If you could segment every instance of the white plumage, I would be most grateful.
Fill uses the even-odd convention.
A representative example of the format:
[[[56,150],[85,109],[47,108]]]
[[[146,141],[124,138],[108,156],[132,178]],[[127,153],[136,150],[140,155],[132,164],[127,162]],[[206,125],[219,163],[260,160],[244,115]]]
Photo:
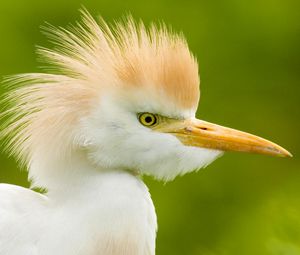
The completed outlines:
[[[52,72],[48,73],[18,75],[9,80],[13,87],[3,101],[9,105],[2,114],[4,125],[0,135],[5,138],[7,150],[27,167],[32,185],[45,188],[47,194],[40,194],[28,189],[6,184],[0,184],[0,255],[154,255],[157,224],[155,211],[147,188],[139,176],[150,175],[158,179],[171,180],[178,176],[201,168],[209,164],[226,150],[247,151],[267,154],[289,156],[288,152],[277,145],[255,136],[194,119],[199,97],[199,82],[197,62],[190,52],[183,37],[170,33],[163,25],[160,29],[153,25],[148,31],[141,23],[137,25],[131,19],[109,26],[102,20],[97,24],[87,12],[83,12],[83,22],[68,30],[49,28],[47,33],[56,45],[55,50],[40,49],[40,55],[53,65]]]

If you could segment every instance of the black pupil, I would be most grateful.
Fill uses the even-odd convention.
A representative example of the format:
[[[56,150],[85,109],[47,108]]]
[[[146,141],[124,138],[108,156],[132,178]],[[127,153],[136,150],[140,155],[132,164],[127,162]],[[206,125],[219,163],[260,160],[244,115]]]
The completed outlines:
[[[147,116],[146,118],[145,116],[145,122],[147,123],[151,123],[153,120],[151,116]]]

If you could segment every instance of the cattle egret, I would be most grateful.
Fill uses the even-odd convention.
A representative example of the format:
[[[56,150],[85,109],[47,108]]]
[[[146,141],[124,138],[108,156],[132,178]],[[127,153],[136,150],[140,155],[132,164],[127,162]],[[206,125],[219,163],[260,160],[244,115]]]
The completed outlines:
[[[95,21],[87,11],[82,11],[82,21],[67,29],[48,27],[45,31],[55,45],[54,49],[38,48],[39,55],[50,67],[45,72],[16,75],[9,79],[9,92],[5,95],[1,134],[6,150],[28,169],[32,187],[43,187],[47,193],[41,194],[29,189],[7,184],[0,184],[0,255],[154,255],[157,224],[155,210],[147,188],[140,177],[145,174],[166,181],[208,165],[225,151],[238,151],[258,153],[284,157],[291,156],[289,152],[274,143],[250,134],[210,123],[195,118],[200,92],[197,60],[190,52],[183,36],[171,32],[165,25],[145,27],[142,22],[135,23],[131,17],[109,25],[103,20]]]

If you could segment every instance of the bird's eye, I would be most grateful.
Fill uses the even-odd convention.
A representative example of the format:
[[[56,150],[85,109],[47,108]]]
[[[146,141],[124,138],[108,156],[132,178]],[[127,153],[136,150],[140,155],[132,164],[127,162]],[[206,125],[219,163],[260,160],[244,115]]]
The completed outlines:
[[[150,127],[155,125],[156,123],[157,125],[157,119],[156,115],[149,113],[140,113],[138,116],[138,118],[141,124],[147,127]]]

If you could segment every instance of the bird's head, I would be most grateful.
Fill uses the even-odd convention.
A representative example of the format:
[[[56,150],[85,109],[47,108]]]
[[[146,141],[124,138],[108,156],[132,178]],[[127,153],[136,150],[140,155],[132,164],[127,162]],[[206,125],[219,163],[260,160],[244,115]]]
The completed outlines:
[[[183,36],[172,33],[163,25],[159,27],[153,25],[147,30],[142,23],[136,23],[130,18],[111,26],[101,20],[98,24],[87,12],[83,12],[83,23],[66,30],[51,28],[45,31],[56,45],[54,50],[40,48],[38,54],[55,68],[51,73],[28,74],[15,76],[11,79],[15,86],[5,99],[11,106],[3,115],[7,116],[3,135],[8,137],[7,148],[29,166],[50,154],[53,160],[79,152],[91,164],[100,169],[123,169],[153,176],[159,179],[170,180],[179,175],[202,168],[210,163],[225,151],[240,151],[282,156],[290,155],[287,151],[275,144],[261,138],[239,131],[227,128],[196,119],[195,115],[200,95],[198,69],[197,61],[190,52]]]

